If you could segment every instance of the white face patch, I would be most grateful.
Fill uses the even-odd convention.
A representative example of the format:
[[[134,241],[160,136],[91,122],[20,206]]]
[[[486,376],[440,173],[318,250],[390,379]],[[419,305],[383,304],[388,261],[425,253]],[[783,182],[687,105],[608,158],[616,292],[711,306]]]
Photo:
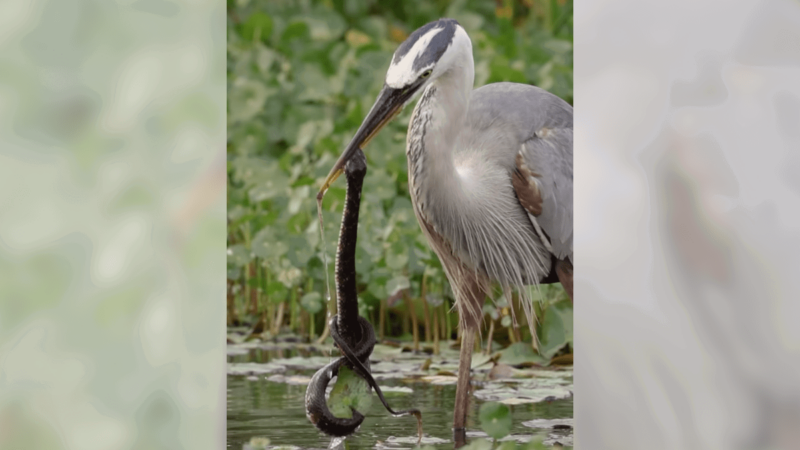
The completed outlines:
[[[417,75],[413,70],[413,63],[417,56],[425,50],[432,38],[445,28],[434,28],[429,31],[420,37],[406,54],[396,63],[393,62],[388,69],[385,81],[387,86],[394,88],[400,88],[409,84],[415,80]]]

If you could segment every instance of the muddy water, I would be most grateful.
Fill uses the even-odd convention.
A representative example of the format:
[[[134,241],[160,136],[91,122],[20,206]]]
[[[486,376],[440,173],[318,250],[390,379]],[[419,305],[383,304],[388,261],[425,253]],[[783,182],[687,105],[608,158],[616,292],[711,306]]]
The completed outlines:
[[[304,449],[323,449],[328,447],[331,439],[315,429],[305,416],[304,403],[305,385],[293,385],[268,381],[268,375],[249,376],[229,375],[227,391],[227,432],[228,448],[239,450],[254,437],[266,437],[270,439],[270,446],[282,445],[295,446]],[[405,386],[413,389],[413,393],[389,397],[390,404],[396,409],[418,408],[422,411],[425,436],[437,438],[447,442],[431,443],[438,449],[453,449],[451,429],[455,395],[455,385],[438,386],[416,379],[386,379],[378,381],[381,386]],[[412,417],[392,418],[379,404],[376,398],[370,410],[366,412],[366,419],[357,433],[346,440],[345,444],[347,449],[398,448],[414,448],[413,443],[397,442],[397,438],[413,442],[416,435],[416,420]],[[550,402],[510,406],[514,423],[511,433],[521,437],[538,435],[547,436],[546,431],[523,427],[522,422],[540,418],[552,419],[573,417],[573,402],[572,398]],[[297,351],[275,351],[253,350],[247,355],[228,356],[229,362],[269,362],[270,358],[300,356]],[[478,410],[483,402],[473,397],[468,418],[468,431],[479,431]],[[288,370],[282,375],[313,375],[314,370]]]

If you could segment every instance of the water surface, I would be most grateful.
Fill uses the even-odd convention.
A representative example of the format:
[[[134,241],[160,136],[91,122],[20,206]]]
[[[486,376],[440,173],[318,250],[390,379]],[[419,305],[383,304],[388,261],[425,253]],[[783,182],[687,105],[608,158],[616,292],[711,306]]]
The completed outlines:
[[[293,385],[266,380],[270,375],[245,376],[229,374],[227,389],[227,448],[239,450],[253,437],[268,437],[271,446],[286,445],[309,449],[321,449],[329,447],[330,438],[317,430],[306,418],[304,406],[305,385]],[[404,386],[413,389],[413,394],[386,396],[393,409],[419,408],[422,412],[425,437],[439,438],[446,442],[432,444],[438,449],[452,449],[452,419],[455,397],[455,385],[435,385],[417,378],[404,379],[386,379],[378,381],[381,386]],[[412,417],[393,417],[387,413],[375,395],[372,407],[365,412],[366,418],[359,430],[346,440],[346,447],[351,450],[381,447],[398,448],[414,448],[413,444],[398,444],[397,438],[416,438],[416,420]],[[520,437],[547,436],[547,431],[524,427],[521,422],[542,418],[547,419],[571,418],[573,413],[573,399],[568,399],[529,404],[510,405],[513,419],[512,434]],[[228,356],[229,362],[268,362],[273,358],[319,355],[313,352],[293,350],[272,351],[251,350],[247,355]],[[471,400],[467,426],[468,431],[479,432],[478,411],[483,402],[473,396]],[[304,375],[310,377],[316,370],[288,369],[280,375]],[[472,382],[479,384],[482,376],[476,375]]]

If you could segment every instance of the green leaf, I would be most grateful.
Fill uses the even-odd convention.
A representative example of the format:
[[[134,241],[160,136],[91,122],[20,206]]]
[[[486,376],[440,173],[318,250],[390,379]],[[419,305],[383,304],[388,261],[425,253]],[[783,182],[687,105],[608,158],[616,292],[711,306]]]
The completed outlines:
[[[299,20],[291,23],[287,27],[284,31],[281,39],[285,44],[295,39],[305,39],[308,35],[308,25],[303,21]]]
[[[322,296],[317,292],[311,292],[304,295],[301,299],[301,306],[309,312],[313,314],[320,312],[323,308]]]
[[[500,439],[506,436],[510,431],[512,424],[511,413],[509,408],[505,404],[494,402],[487,402],[482,405],[479,412],[479,418],[482,430],[495,439]]]
[[[245,23],[241,27],[241,32],[242,38],[250,41],[257,40],[268,42],[272,32],[273,24],[272,18],[268,15],[262,12],[255,12],[249,16]]]
[[[492,447],[492,443],[485,439],[475,439],[470,441],[467,445],[460,448],[459,450],[491,450],[493,446]]]
[[[247,265],[251,261],[250,251],[242,244],[237,244],[227,248],[227,254],[228,264],[229,264],[235,267],[239,267]]]
[[[271,303],[280,303],[286,300],[288,296],[288,290],[284,284],[278,281],[273,281],[267,285],[267,295]]]
[[[540,338],[540,354],[549,360],[565,345],[572,342],[572,326],[573,320],[572,311],[572,307],[569,301],[565,300],[550,305],[546,310],[538,333]]]
[[[356,375],[354,371],[343,365],[339,371],[336,383],[332,390],[328,400],[328,405],[331,412],[335,417],[352,418],[351,406],[363,414],[368,411],[372,403],[371,389],[366,381]]]
[[[270,227],[265,227],[256,234],[251,243],[253,253],[260,258],[269,259],[277,258],[287,253],[289,246],[282,240],[276,239],[274,229]]]
[[[410,288],[410,282],[407,276],[396,276],[387,282],[386,287],[387,294],[390,296],[395,295],[399,290]]]
[[[389,268],[394,270],[398,270],[402,269],[407,265],[409,258],[408,251],[401,242],[399,246],[393,246],[387,251],[386,258],[386,263]],[[400,247],[399,249],[396,247]]]
[[[497,362],[502,364],[506,364],[511,366],[528,365],[546,365],[549,360],[535,353],[532,348],[530,343],[517,342],[500,352],[501,356]]]
[[[483,307],[483,311],[484,315],[488,315],[492,320],[496,320],[499,316],[499,314],[496,308],[492,305],[488,303],[485,303]]]
[[[491,450],[493,444],[485,439],[474,439],[464,446],[458,450]]]

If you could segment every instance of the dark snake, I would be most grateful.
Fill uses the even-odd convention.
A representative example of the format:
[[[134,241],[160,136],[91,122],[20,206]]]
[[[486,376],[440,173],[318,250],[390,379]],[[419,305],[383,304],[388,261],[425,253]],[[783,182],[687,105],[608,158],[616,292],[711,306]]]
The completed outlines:
[[[355,373],[364,379],[376,393],[386,409],[395,416],[414,415],[418,422],[418,434],[421,440],[422,434],[421,412],[416,409],[394,411],[388,404],[379,386],[372,376],[369,367],[369,358],[377,341],[371,323],[358,314],[355,261],[358,219],[360,200],[364,177],[366,173],[366,158],[360,149],[346,165],[344,171],[347,182],[347,189],[336,259],[336,281],[338,314],[332,317],[329,323],[331,337],[344,355],[316,372],[309,383],[305,396],[306,414],[310,421],[321,431],[332,436],[342,437],[354,433],[364,420],[364,416],[351,406],[352,418],[341,418],[333,416],[328,408],[325,397],[325,391],[332,378],[337,375],[340,368],[345,365],[353,369]]]

